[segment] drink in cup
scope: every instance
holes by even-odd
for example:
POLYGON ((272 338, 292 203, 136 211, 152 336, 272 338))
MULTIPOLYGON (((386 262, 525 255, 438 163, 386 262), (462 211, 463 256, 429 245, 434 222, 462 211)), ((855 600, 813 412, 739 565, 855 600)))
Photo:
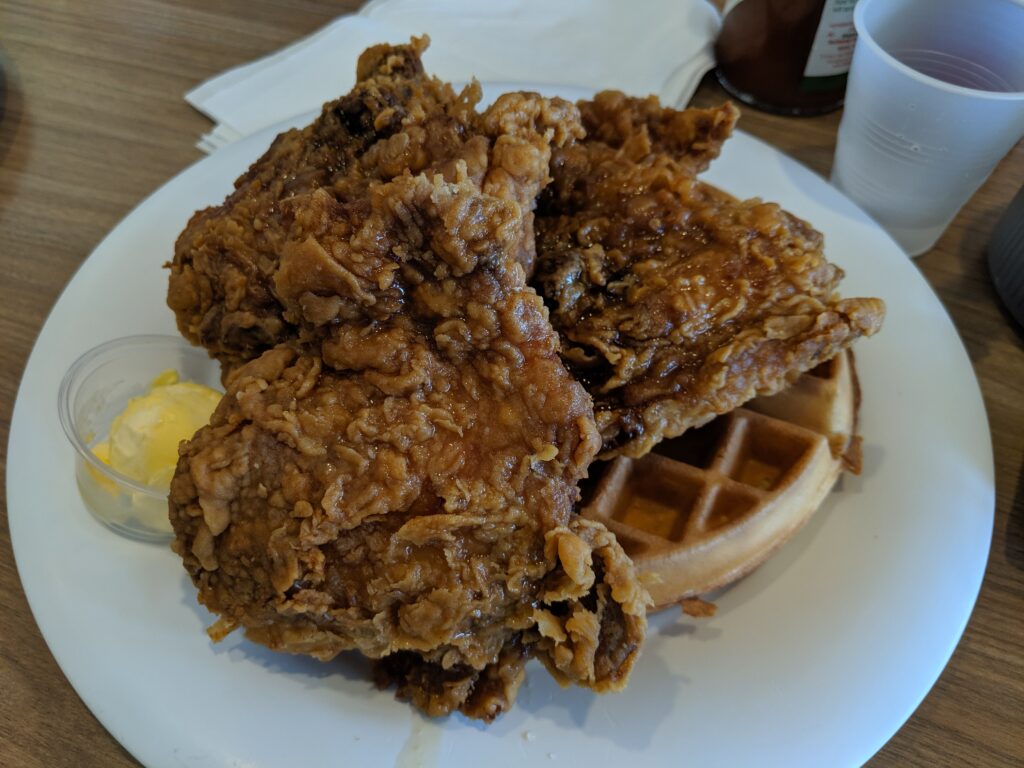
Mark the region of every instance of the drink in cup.
POLYGON ((959 210, 1024 133, 1024 0, 860 0, 853 15, 859 39, 855 48, 832 173, 832 183, 860 205, 913 257, 931 248, 959 210))

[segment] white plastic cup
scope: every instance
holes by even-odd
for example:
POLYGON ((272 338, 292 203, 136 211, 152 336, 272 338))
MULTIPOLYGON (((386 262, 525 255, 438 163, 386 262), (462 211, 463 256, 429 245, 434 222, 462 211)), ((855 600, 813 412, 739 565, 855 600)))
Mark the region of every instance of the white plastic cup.
POLYGON ((959 210, 1024 133, 1024 0, 860 0, 854 14, 857 37, 830 181, 868 212, 913 257, 930 250, 959 210))

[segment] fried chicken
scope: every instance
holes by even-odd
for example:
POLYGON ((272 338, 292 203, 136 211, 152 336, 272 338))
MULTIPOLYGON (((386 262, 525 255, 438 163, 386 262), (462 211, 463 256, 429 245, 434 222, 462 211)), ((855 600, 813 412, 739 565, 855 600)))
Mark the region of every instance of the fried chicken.
MULTIPOLYGON (((683 110, 662 107, 656 96, 641 98, 628 96, 618 91, 601 91, 591 100, 583 100, 578 103, 586 139, 585 147, 602 146, 617 150, 630 159, 637 161, 658 156, 671 160, 680 171, 693 175, 706 170, 712 160, 719 155, 722 145, 730 136, 740 113, 730 102, 713 109, 692 108, 683 110)), ((572 156, 565 152, 559 159, 559 164, 565 163, 572 156)), ((563 183, 576 176, 562 173, 563 183)))
POLYGON ((881 302, 834 296, 841 272, 823 259, 819 233, 771 204, 738 201, 694 178, 718 153, 737 117, 734 108, 678 111, 610 91, 578 106, 528 93, 507 94, 480 113, 475 83, 460 92, 422 72, 424 39, 403 46, 375 46, 360 56, 354 90, 326 106, 312 126, 282 134, 241 179, 223 204, 195 213, 176 243, 167 297, 182 333, 221 361, 228 391, 209 424, 182 447, 169 498, 175 544, 204 604, 220 616, 210 633, 217 640, 236 628, 268 647, 327 660, 353 649, 377 660, 376 680, 432 716, 457 711, 489 721, 512 705, 529 659, 538 658, 559 681, 609 691, 623 687, 644 639, 649 596, 611 532, 575 514, 579 483, 597 453, 641 455, 657 442, 783 385, 881 323, 881 302))
POLYGON ((544 99, 534 94, 506 94, 481 114, 474 109, 481 92, 476 82, 456 94, 450 85, 425 75, 420 58, 429 41, 424 36, 402 46, 374 46, 360 56, 356 84, 350 93, 325 105, 318 119, 306 128, 287 131, 235 182, 235 189, 221 205, 196 212, 176 242, 167 298, 182 335, 205 348, 229 370, 282 342, 304 338, 301 320, 284 311, 274 281, 288 233, 287 200, 322 187, 341 203, 358 206, 366 198, 370 187, 406 173, 439 174, 451 182, 458 167, 487 194, 518 203, 524 215, 515 255, 527 271, 533 270, 534 244, 531 213, 541 187, 547 183, 550 148, 582 135, 575 107, 566 101, 544 99))
POLYGON ((600 445, 589 396, 565 369, 541 299, 526 285, 521 255, 525 208, 509 195, 488 194, 462 161, 443 174, 403 173, 368 186, 364 197, 350 201, 322 188, 278 204, 277 265, 265 280, 286 319, 302 332, 228 374, 226 395, 209 425, 183 446, 169 498, 175 543, 205 605, 221 617, 210 632, 216 639, 240 626, 249 638, 274 649, 329 659, 350 648, 380 660, 377 677, 432 716, 457 710, 490 721, 513 703, 527 659, 538 656, 561 680, 604 690, 622 687, 644 639, 647 595, 619 544, 603 527, 576 517, 577 484, 600 445))
POLYGON ((879 330, 885 307, 878 299, 840 299, 835 292, 843 273, 823 257, 821 234, 777 205, 756 200, 740 201, 694 177, 718 152, 736 120, 734 108, 678 111, 658 108, 657 103, 605 92, 580 107, 587 138, 556 150, 552 160, 553 183, 541 198, 536 224, 538 261, 535 285, 548 303, 567 366, 594 396, 596 417, 603 442, 601 457, 643 455, 660 441, 703 424, 759 395, 775 392, 859 338, 879 330))

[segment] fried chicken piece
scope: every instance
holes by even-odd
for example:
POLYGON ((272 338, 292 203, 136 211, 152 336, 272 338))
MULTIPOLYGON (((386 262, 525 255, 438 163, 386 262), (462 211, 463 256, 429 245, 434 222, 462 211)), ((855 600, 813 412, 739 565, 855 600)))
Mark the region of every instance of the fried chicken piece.
POLYGON ((662 107, 657 97, 630 97, 618 91, 601 91, 591 101, 580 101, 579 108, 588 143, 599 143, 613 149, 621 149, 625 156, 633 160, 641 160, 655 153, 669 157, 683 170, 695 174, 707 169, 711 161, 719 155, 723 142, 728 139, 740 112, 729 102, 715 108, 678 110, 662 107))
POLYGON ((614 536, 573 513, 578 483, 599 446, 590 399, 558 358, 558 339, 516 259, 524 226, 522 207, 514 201, 484 193, 459 163, 452 179, 406 174, 376 185, 358 202, 339 201, 325 188, 287 202, 280 216, 288 231, 272 286, 286 313, 302 326, 305 341, 277 346, 229 375, 226 395, 208 425, 183 447, 169 497, 174 544, 199 591, 199 600, 221 617, 210 633, 216 640, 238 626, 253 640, 277 650, 309 654, 325 661, 350 648, 380 660, 378 679, 433 716, 458 710, 489 721, 513 703, 527 658, 538 655, 565 680, 602 690, 622 687, 643 641, 648 597, 614 536))
POLYGON ((858 339, 879 330, 885 307, 878 299, 840 299, 835 292, 843 272, 823 258, 821 234, 775 205, 757 200, 741 201, 695 179, 695 173, 715 157, 737 114, 730 105, 716 110, 658 111, 651 102, 602 93, 593 103, 580 104, 588 139, 556 151, 552 161, 554 181, 538 207, 536 285, 550 307, 552 322, 561 335, 565 363, 594 396, 597 423, 603 439, 602 459, 617 455, 642 456, 661 440, 703 424, 758 395, 773 393, 858 339))
POLYGON ((451 182, 458 166, 487 193, 517 203, 525 213, 515 256, 528 271, 533 269, 534 247, 531 212, 540 189, 547 183, 551 147, 582 136, 577 109, 567 101, 543 99, 535 94, 508 94, 480 115, 474 108, 481 91, 475 82, 456 95, 450 85, 425 75, 420 58, 429 41, 425 36, 402 46, 373 46, 359 57, 356 86, 349 94, 325 105, 319 118, 306 128, 287 131, 235 182, 235 189, 221 205, 196 212, 176 242, 167 299, 183 336, 204 347, 229 370, 277 344, 302 337, 301 325, 284 312, 273 282, 288 234, 287 200, 323 187, 339 202, 356 205, 366 198, 370 187, 406 173, 440 174, 451 182))

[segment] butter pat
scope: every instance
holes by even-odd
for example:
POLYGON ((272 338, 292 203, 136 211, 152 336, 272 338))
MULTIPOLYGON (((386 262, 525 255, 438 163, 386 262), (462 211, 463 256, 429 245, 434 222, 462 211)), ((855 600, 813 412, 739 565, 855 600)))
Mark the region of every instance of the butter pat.
POLYGON ((208 422, 222 395, 217 391, 197 383, 180 381, 176 371, 168 370, 155 377, 146 394, 130 399, 123 412, 113 419, 108 438, 92 447, 94 454, 113 469, 138 482, 161 489, 168 489, 177 464, 179 443, 192 437, 194 433, 208 422))

